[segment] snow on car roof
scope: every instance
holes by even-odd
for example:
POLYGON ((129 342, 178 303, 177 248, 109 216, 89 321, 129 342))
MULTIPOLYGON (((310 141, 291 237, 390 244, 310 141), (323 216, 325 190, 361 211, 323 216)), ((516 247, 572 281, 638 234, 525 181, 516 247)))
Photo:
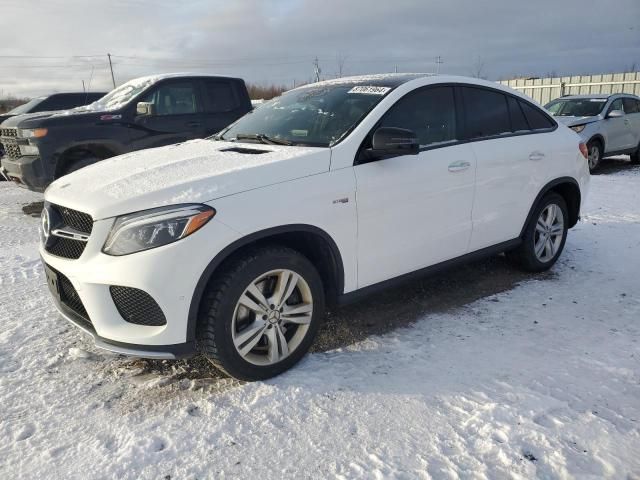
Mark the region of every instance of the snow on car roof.
POLYGON ((336 78, 302 86, 298 88, 337 85, 365 84, 371 86, 378 86, 394 88, 404 83, 420 78, 433 76, 436 74, 424 73, 387 73, 385 74, 375 74, 336 78))

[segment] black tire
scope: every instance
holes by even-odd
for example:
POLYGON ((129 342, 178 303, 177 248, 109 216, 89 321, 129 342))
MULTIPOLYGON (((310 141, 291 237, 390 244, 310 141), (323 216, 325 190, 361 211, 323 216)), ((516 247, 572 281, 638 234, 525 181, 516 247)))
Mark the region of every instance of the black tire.
POLYGON ((588 162, 590 172, 596 171, 599 167, 601 163, 604 152, 603 146, 600 140, 594 139, 596 140, 590 140, 587 144, 587 148, 589 156, 588 162), (597 159, 593 160, 592 154, 597 153, 597 159))
POLYGON ((88 156, 77 160, 72 161, 72 162, 65 166, 61 175, 62 176, 69 174, 76 171, 100 161, 100 159, 95 157, 88 156))
POLYGON ((640 144, 639 144, 635 152, 633 152, 630 156, 630 160, 632 164, 640 164, 640 144))
POLYGON ((325 307, 324 289, 321 278, 313 264, 304 256, 293 249, 276 245, 255 248, 234 259, 218 273, 206 292, 200 313, 198 328, 198 341, 200 350, 214 365, 227 374, 240 380, 251 381, 267 379, 286 371, 298 362, 310 348, 324 315, 325 307), (238 301, 249 285, 257 278, 266 273, 278 269, 286 269, 294 272, 301 276, 307 284, 312 295, 313 305, 309 327, 300 344, 284 359, 270 365, 256 365, 243 358, 234 345, 232 333, 234 315, 238 301))
POLYGON ((517 249, 507 253, 507 258, 524 270, 531 272, 539 272, 546 271, 554 265, 563 250, 567 237, 569 217, 566 203, 563 197, 556 193, 549 193, 543 197, 534 210, 530 220, 525 229, 522 240, 522 243, 517 249), (563 225, 562 238, 557 251, 548 261, 542 261, 537 257, 535 252, 536 232, 536 226, 541 213, 551 204, 557 205, 561 210, 563 217, 563 225))

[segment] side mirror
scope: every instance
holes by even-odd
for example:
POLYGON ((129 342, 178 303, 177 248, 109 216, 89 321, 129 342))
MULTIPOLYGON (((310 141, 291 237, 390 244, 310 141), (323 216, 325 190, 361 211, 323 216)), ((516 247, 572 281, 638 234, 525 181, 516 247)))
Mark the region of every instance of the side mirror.
POLYGON ((136 109, 137 115, 144 116, 151 116, 155 115, 155 106, 153 103, 145 102, 138 102, 137 105, 136 109))
POLYGON ((607 118, 620 118, 625 116, 625 113, 621 110, 613 110, 608 113, 607 118))
POLYGON ((411 130, 392 127, 380 127, 374 132, 372 140, 372 153, 378 156, 396 155, 415 155, 419 153, 420 146, 416 134, 411 130))

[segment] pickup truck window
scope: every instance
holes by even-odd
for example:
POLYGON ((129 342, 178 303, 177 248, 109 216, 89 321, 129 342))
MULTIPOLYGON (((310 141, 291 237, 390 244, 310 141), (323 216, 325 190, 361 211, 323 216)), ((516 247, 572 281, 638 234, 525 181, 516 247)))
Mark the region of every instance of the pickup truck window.
POLYGON ((234 140, 237 135, 265 135, 271 138, 289 142, 294 145, 302 145, 328 147, 336 143, 366 116, 371 110, 392 89, 384 87, 358 86, 351 83, 303 87, 288 92, 264 104, 225 130, 217 138, 224 140, 234 140))
POLYGON ((44 101, 48 97, 38 97, 34 98, 28 102, 17 107, 8 112, 8 114, 13 115, 19 115, 25 113, 31 112, 39 104, 44 101))
POLYGON ((379 126, 403 128, 411 130, 416 133, 420 146, 424 147, 437 144, 448 143, 456 140, 456 114, 453 87, 434 87, 408 94, 393 105, 383 118, 379 126))
POLYGON ((197 96, 197 90, 195 84, 189 81, 181 81, 183 82, 169 83, 161 85, 145 96, 141 101, 151 103, 155 106, 155 115, 170 115, 191 114, 196 113, 201 110, 197 96))
POLYGON ((205 80, 204 82, 206 94, 205 112, 215 113, 226 112, 236 109, 239 106, 231 84, 227 82, 211 80, 205 80))

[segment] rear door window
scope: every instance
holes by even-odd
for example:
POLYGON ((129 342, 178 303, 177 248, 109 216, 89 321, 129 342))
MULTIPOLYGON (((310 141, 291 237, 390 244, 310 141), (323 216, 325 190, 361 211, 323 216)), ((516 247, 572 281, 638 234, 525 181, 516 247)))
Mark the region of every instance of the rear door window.
POLYGON ((487 89, 468 87, 462 87, 465 110, 465 123, 466 137, 469 139, 478 139, 496 136, 507 133, 511 133, 511 127, 506 96, 499 92, 487 89))
POLYGON ((545 130, 550 129, 555 127, 555 124, 538 108, 533 106, 527 102, 523 101, 518 101, 530 127, 533 130, 545 130))
POLYGON ((218 113, 231 111, 237 108, 238 104, 233 87, 229 82, 216 80, 204 80, 205 94, 206 94, 205 109, 206 112, 218 113))
POLYGON ((635 99, 631 98, 623 98, 623 104, 625 113, 628 114, 638 113, 639 112, 638 107, 638 103, 635 99))

